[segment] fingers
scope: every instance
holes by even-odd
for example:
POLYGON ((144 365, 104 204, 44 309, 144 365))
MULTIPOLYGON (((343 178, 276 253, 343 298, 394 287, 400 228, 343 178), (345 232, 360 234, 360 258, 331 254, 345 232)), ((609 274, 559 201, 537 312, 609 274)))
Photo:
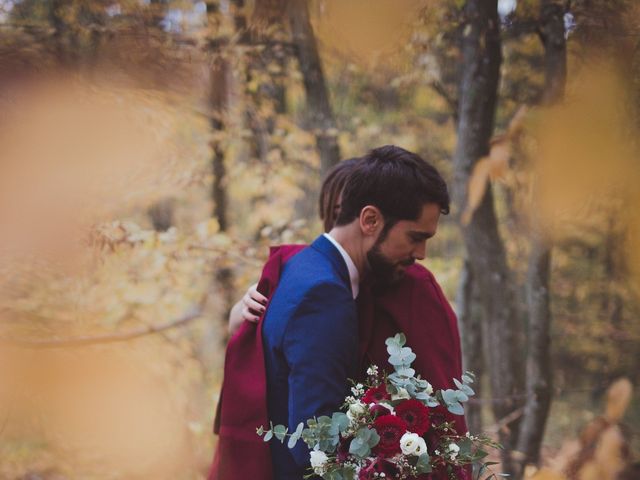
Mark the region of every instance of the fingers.
POLYGON ((244 305, 241 311, 242 318, 253 323, 257 323, 259 319, 259 315, 263 314, 266 308, 267 298, 257 291, 257 283, 252 285, 251 285, 243 297, 242 302, 244 305))
POLYGON ((244 299, 244 305, 249 309, 260 314, 264 313, 265 309, 265 306, 252 298, 249 297, 244 299))
POLYGON ((259 321, 259 317, 251 312, 248 307, 244 306, 241 312, 241 313, 243 320, 250 321, 248 322, 256 323, 259 321))
POLYGON ((263 305, 267 304, 268 299, 259 292, 257 290, 257 283, 251 286, 250 286, 247 292, 248 295, 254 300, 259 303, 263 305))

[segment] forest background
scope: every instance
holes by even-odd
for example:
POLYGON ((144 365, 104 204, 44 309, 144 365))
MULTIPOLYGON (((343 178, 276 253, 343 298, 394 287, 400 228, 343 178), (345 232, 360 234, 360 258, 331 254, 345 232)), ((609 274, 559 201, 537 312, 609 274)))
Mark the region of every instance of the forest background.
POLYGON ((413 150, 436 165, 450 183, 455 205, 430 244, 425 265, 434 272, 459 316, 466 367, 481 379, 468 411, 470 429, 492 433, 505 445, 500 468, 519 479, 544 465, 563 478, 633 478, 639 447, 640 401, 630 385, 638 385, 640 357, 640 200, 637 135, 640 124, 640 5, 632 0, 313 0, 156 0, 2 0, 0 10, 0 479, 204 478, 215 441, 210 431, 222 373, 228 309, 258 277, 270 244, 309 242, 322 230, 315 208, 320 179, 333 164, 387 143, 413 150))

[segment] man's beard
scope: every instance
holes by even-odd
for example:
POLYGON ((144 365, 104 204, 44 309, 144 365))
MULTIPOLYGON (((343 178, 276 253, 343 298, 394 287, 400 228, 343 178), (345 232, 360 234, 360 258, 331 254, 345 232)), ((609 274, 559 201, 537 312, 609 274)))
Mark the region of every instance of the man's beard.
POLYGON ((405 271, 398 267, 402 266, 406 267, 414 263, 413 257, 402 262, 396 263, 391 262, 382 252, 380 246, 384 238, 380 238, 375 244, 367 253, 367 258, 372 279, 372 284, 375 291, 382 291, 398 283, 404 277, 405 271))

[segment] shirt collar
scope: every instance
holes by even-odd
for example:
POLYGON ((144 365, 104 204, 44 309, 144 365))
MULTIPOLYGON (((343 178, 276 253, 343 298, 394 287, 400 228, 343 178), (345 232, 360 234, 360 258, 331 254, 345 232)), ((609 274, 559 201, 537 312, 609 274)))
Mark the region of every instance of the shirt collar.
POLYGON ((359 273, 355 264, 349 255, 339 242, 338 242, 331 236, 327 233, 322 234, 335 246, 341 255, 345 262, 348 269, 351 284, 352 294, 354 299, 356 298, 359 292, 359 273))

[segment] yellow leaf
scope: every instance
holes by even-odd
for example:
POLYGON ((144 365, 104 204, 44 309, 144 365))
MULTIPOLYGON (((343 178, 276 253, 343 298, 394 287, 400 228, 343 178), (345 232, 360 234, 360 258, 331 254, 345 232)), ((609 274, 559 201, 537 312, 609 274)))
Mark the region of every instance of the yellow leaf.
POLYGON ((495 138, 492 142, 489 155, 480 159, 475 165, 469 180, 467 205, 461 217, 461 221, 463 225, 468 225, 475 211, 480 205, 485 194, 489 180, 501 180, 506 178, 509 168, 509 161, 511 153, 511 148, 509 138, 507 135, 495 138))
POLYGON ((524 477, 528 480, 565 480, 565 477, 561 474, 547 468, 542 468, 536 472, 531 476, 524 477))
POLYGON ((467 205, 461 217, 461 221, 463 225, 468 225, 470 222, 474 212, 479 206, 485 194, 490 172, 490 161, 489 157, 482 157, 475 165, 468 184, 468 194, 467 205))
POLYGON ((609 388, 607 394, 607 403, 605 409, 605 417, 611 422, 617 423, 621 420, 631 400, 633 388, 631 382, 626 378, 621 378, 613 383, 609 388))

